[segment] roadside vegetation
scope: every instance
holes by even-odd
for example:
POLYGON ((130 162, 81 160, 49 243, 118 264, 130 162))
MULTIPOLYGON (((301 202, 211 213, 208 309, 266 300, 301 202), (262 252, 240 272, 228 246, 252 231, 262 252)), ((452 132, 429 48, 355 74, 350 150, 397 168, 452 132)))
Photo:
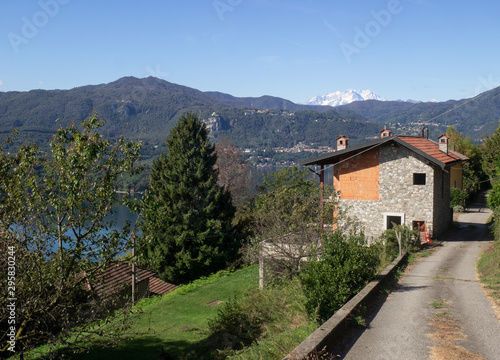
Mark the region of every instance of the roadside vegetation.
POLYGON ((481 257, 477 264, 477 268, 482 282, 487 290, 488 295, 492 297, 496 303, 500 306, 500 125, 494 135, 486 138, 482 151, 482 165, 485 172, 489 177, 492 188, 488 193, 487 202, 488 206, 493 212, 493 227, 494 241, 484 254, 481 257))

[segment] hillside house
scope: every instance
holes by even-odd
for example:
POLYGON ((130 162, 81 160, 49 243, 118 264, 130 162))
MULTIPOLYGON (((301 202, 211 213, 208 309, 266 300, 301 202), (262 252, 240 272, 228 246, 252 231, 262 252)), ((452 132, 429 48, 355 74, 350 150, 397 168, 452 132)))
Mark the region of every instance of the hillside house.
POLYGON ((368 238, 377 238, 384 230, 392 228, 393 224, 405 224, 414 228, 425 223, 431 237, 435 238, 451 227, 452 221, 452 211, 450 207, 450 187, 462 188, 462 163, 469 158, 448 148, 448 138, 445 134, 438 137, 438 142, 434 142, 423 136, 394 136, 390 130, 385 129, 380 132, 380 138, 363 144, 350 147, 348 138, 342 135, 337 138, 337 151, 303 161, 302 166, 320 166, 320 182, 324 185, 324 172, 327 167, 333 167, 333 187, 338 193, 338 207, 335 212, 342 211, 350 217, 354 217, 361 223, 368 238))

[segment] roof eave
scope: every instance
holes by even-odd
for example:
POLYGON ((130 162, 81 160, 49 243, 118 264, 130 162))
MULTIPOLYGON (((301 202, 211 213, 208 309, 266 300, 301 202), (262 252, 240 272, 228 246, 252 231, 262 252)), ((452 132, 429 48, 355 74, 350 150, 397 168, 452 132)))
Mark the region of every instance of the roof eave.
POLYGON ((310 158, 298 163, 302 166, 317 165, 328 165, 334 163, 333 159, 352 153, 353 153, 367 149, 367 148, 379 146, 385 143, 395 139, 395 136, 378 139, 358 145, 341 150, 337 151, 333 153, 328 153, 314 158, 310 158))

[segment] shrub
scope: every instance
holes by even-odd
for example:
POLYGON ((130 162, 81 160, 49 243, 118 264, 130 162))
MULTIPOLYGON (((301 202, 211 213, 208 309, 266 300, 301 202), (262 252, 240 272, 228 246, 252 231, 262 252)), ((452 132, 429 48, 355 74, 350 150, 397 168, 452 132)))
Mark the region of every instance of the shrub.
POLYGON ((237 350, 249 345, 259 337, 262 331, 261 326, 263 319, 257 314, 246 311, 244 302, 237 297, 234 297, 224 304, 219 310, 215 319, 209 321, 209 327, 211 332, 210 341, 213 348, 224 350, 237 350))
POLYGON ((465 202, 466 201, 468 196, 466 192, 460 189, 455 188, 451 188, 450 191, 450 207, 453 208, 456 206, 464 206, 465 202))
POLYGON ((419 247, 418 235, 418 229, 412 230, 406 225, 395 225, 392 229, 385 230, 381 237, 381 240, 384 245, 384 249, 383 251, 391 261, 399 256, 399 244, 397 238, 396 231, 402 234, 401 238, 402 244, 403 252, 407 250, 413 250, 419 247))
POLYGON ((301 290, 301 285, 298 279, 282 279, 263 290, 251 290, 221 305, 216 317, 209 322, 211 334, 202 346, 206 353, 210 352, 210 359, 281 359, 318 327, 316 323, 309 320, 306 314, 304 306, 306 299, 301 290))
POLYGON ((488 195, 487 202, 489 208, 493 210, 497 209, 500 205, 500 183, 496 183, 490 191, 488 195))
POLYGON ((338 231, 324 239, 318 260, 307 263, 300 275, 302 286, 307 299, 306 308, 309 315, 323 322, 330 317, 365 286, 376 275, 379 262, 376 248, 364 246, 365 242, 364 236, 346 235, 338 231))

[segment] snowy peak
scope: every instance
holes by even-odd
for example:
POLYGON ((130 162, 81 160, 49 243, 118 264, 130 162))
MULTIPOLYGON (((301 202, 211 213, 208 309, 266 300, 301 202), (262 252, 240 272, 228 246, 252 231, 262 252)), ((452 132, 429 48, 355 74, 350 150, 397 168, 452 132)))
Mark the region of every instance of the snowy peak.
POLYGON ((314 97, 305 103, 307 105, 317 105, 338 106, 348 104, 355 101, 374 100, 385 101, 387 100, 369 90, 348 90, 346 91, 337 91, 323 96, 319 95, 314 97))

